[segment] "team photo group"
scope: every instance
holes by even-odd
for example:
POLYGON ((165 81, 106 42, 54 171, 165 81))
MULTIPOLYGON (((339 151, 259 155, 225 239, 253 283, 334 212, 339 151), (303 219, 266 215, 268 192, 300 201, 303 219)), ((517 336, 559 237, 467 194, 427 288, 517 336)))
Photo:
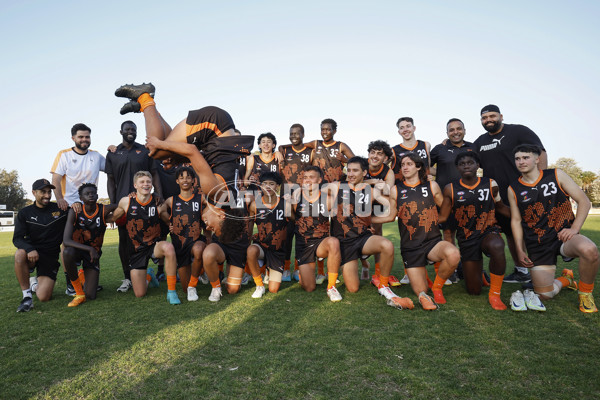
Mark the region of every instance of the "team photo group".
POLYGON ((416 122, 408 116, 397 119, 398 145, 374 139, 360 149, 352 149, 340 139, 335 119, 324 119, 320 125, 321 139, 306 140, 303 125, 294 122, 285 138, 266 132, 256 136, 242 134, 227 111, 211 106, 189 111, 187 117, 172 127, 160 114, 154 99, 155 87, 151 84, 119 86, 114 95, 127 99, 120 113, 144 113, 145 144, 137 142, 137 125, 131 121, 121 123, 122 143, 108 148, 106 157, 91 149, 91 128, 80 122, 71 128, 72 147, 58 153, 51 168, 52 179, 37 179, 31 188, 35 201, 17 214, 13 239, 15 273, 23 295, 16 312, 32 311, 34 294, 39 301, 50 301, 59 272, 64 271, 71 308, 96 298, 100 285, 102 247, 107 226, 115 225, 119 235, 118 252, 124 277, 118 292, 132 291, 137 298, 145 296, 149 288, 160 288, 160 281, 167 280, 167 302, 181 304, 178 285, 188 301, 198 301, 197 283, 212 285, 208 301, 218 302, 226 291, 231 296, 253 280, 255 286, 252 299, 278 292, 282 282, 298 281, 304 291, 322 290, 332 302, 342 301, 341 286, 350 294, 359 291, 361 281, 370 281, 387 305, 400 309, 436 310, 446 302, 443 287, 463 280, 467 292, 476 296, 487 290, 491 309, 517 311, 546 311, 544 304, 565 288, 577 291, 580 312, 597 312, 592 290, 600 262, 596 244, 580 232, 592 204, 582 190, 562 169, 548 169, 548 157, 541 139, 525 125, 505 124, 499 106, 489 104, 479 111, 484 131, 474 142, 466 141, 463 121, 454 117, 447 122, 446 135, 437 146, 417 139, 416 122), (106 173, 109 204, 98 204, 98 181, 101 170, 106 173), (383 235, 383 224, 397 221, 400 248, 383 235), (522 284, 522 290, 501 297, 503 282, 522 284), (414 295, 401 297, 391 288, 409 284, 414 295), (573 261, 573 267, 555 271, 559 255, 565 262, 573 261), (484 269, 484 256, 489 258, 489 272, 484 269), (507 270, 506 246, 512 259, 507 270), (374 259, 374 272, 368 258, 374 259))

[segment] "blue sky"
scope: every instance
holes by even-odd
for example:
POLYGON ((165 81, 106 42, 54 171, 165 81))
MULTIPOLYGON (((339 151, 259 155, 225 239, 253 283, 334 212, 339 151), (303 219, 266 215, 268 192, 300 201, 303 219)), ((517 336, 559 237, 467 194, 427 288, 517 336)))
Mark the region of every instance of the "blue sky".
MULTIPOLYGON (((2 58, 0 103, 5 143, 0 169, 17 169, 25 189, 29 192, 34 179, 50 176, 49 170, 57 151, 71 146, 70 127, 80 121, 92 127, 92 148, 104 153, 107 145, 120 143, 119 126, 126 118, 137 122, 142 143, 145 130, 141 114, 118 115, 123 101, 113 96, 114 90, 123 83, 151 81, 157 86, 156 99, 158 110, 173 125, 185 117, 188 110, 214 104, 229 111, 244 135, 272 131, 282 143, 287 143, 289 125, 298 122, 305 126, 307 139, 319 138, 319 122, 326 117, 338 121, 337 139, 348 143, 355 153, 365 155, 369 140, 384 139, 392 145, 401 141, 394 124, 401 115, 414 117, 417 137, 437 145, 445 136, 445 122, 455 116, 465 121, 468 141, 484 133, 479 121, 479 109, 490 102, 499 106, 507 123, 526 124, 540 136, 552 162, 561 157, 573 157, 583 169, 599 172, 595 116, 600 101, 599 54, 598 2, 505 1, 492 3, 459 1, 299 2, 176 2, 106 1, 90 5, 76 1, 37 2, 0 2, 0 25, 2 58)), ((104 176, 100 177, 101 195, 106 193, 104 176)))

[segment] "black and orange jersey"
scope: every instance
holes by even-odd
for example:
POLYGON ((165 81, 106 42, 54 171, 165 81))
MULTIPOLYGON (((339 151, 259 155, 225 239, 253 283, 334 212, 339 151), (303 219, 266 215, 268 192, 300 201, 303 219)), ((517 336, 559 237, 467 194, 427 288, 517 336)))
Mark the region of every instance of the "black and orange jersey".
POLYGON ((472 186, 468 186, 459 179, 450 183, 452 191, 452 212, 457 224, 456 234, 459 244, 466 241, 480 239, 483 235, 492 231, 496 228, 495 207, 495 203, 492 191, 492 180, 488 178, 478 178, 477 182, 472 186))
POLYGON ((569 197, 564 191, 558 181, 555 168, 540 171, 538 179, 532 184, 524 183, 521 178, 513 182, 510 186, 514 192, 516 201, 522 218, 522 225, 524 233, 525 245, 550 244, 558 240, 558 232, 571 226, 575 218, 569 197))
POLYGON ((346 184, 341 184, 337 194, 337 208, 336 215, 331 219, 332 235, 340 240, 356 238, 368 232, 371 224, 372 208, 372 189, 370 185, 364 185, 364 187, 358 190, 351 188, 346 184))
POLYGON ((319 197, 311 202, 305 198, 302 192, 295 211, 295 232, 297 242, 306 243, 313 239, 321 239, 329 236, 330 228, 329 217, 329 213, 327 209, 327 199, 325 195, 321 196, 321 192, 319 190, 319 197))
POLYGON ((278 251, 284 249, 289 221, 285 214, 285 201, 278 197, 277 203, 271 207, 261 202, 259 197, 256 203, 256 212, 255 221, 258 234, 257 233, 258 242, 261 246, 269 250, 278 251))
POLYGON ((252 183, 259 184, 259 179, 261 174, 265 172, 271 172, 279 174, 279 165, 277 161, 274 156, 268 161, 263 158, 262 154, 253 154, 254 160, 254 164, 252 170, 250 174, 249 179, 252 183))
POLYGON ((187 142, 196 145, 199 150, 203 149, 205 144, 214 137, 219 137, 225 132, 231 129, 235 129, 235 125, 230 114, 224 110, 214 106, 209 106, 196 110, 189 111, 186 121, 186 130, 187 142))
POLYGON ((159 239, 161 230, 160 225, 160 219, 158 211, 157 198, 153 193, 149 200, 145 203, 140 203, 135 196, 129 199, 129 203, 126 215, 127 219, 126 227, 130 238, 134 247, 135 251, 143 250, 155 244, 159 239))
POLYGON ((367 170, 367 173, 363 180, 376 179, 385 180, 386 177, 390 169, 387 165, 383 164, 382 164, 378 170, 374 172, 372 172, 369 170, 367 170))
POLYGON ((430 161, 430 157, 425 142, 418 139, 416 143, 412 148, 408 148, 400 144, 396 145, 392 147, 393 153, 391 166, 395 176, 395 183, 398 183, 403 180, 403 176, 401 170, 401 158, 406 154, 411 152, 416 154, 424 160, 425 167, 429 170, 430 161))
POLYGON ((103 242, 106 229, 106 223, 104 219, 104 204, 97 204, 96 207, 95 212, 90 215, 87 214, 84 206, 80 212, 75 214, 74 226, 73 228, 72 239, 77 242, 94 248, 98 252, 100 252, 103 242))
POLYGON ((281 173, 283 177, 284 183, 302 185, 303 175, 303 171, 306 166, 310 164, 312 149, 305 146, 299 152, 294 149, 292 144, 287 145, 281 146, 282 153, 283 159, 284 157, 281 173))
POLYGON ((341 146, 342 142, 334 142, 326 145, 322 140, 318 140, 314 150, 314 164, 321 168, 324 174, 324 178, 323 182, 327 183, 344 180, 344 175, 343 170, 344 166, 341 161, 337 159, 337 157, 341 150, 341 146))
POLYGON ((401 246, 403 250, 417 249, 424 242, 441 237, 440 231, 437 225, 439 218, 437 208, 432 191, 430 182, 420 183, 413 186, 408 185, 403 181, 396 185, 397 191, 397 215, 399 232, 401 236, 401 246))
POLYGON ((198 240, 201 236, 201 230, 202 226, 201 217, 203 209, 202 204, 202 194, 195 194, 189 198, 184 198, 180 195, 174 196, 172 200, 172 204, 170 220, 172 226, 171 235, 172 243, 176 251, 184 248, 188 243, 192 243, 198 240))

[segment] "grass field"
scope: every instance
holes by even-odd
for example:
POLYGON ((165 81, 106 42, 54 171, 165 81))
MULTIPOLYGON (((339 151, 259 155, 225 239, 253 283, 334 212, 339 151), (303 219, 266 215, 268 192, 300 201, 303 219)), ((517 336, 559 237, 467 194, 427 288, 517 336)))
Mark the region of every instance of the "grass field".
MULTIPOLYGON (((199 285, 200 302, 188 303, 178 286, 182 305, 174 307, 166 302, 166 281, 142 299, 116 292, 122 278, 117 253, 117 231, 107 232, 100 280, 104 287, 96 300, 70 310, 63 276, 59 275, 52 302, 42 303, 35 299, 33 312, 19 314, 15 312, 22 296, 13 269, 12 233, 0 232, 0 319, 3 333, 0 337, 0 399, 38 398, 63 399, 95 398, 140 399, 218 398, 261 399, 301 398, 520 399, 600 399, 599 359, 600 355, 600 315, 579 312, 576 292, 564 291, 556 298, 546 302, 547 313, 495 311, 487 304, 487 288, 478 298, 466 294, 463 282, 444 288, 448 303, 435 312, 396 310, 387 306, 374 287, 363 282, 360 292, 351 294, 338 284, 344 301, 333 304, 327 298, 324 285, 312 293, 304 293, 297 283, 283 283, 280 293, 252 300, 253 282, 238 295, 226 295, 216 305, 207 301, 211 286, 199 285)), ((583 232, 600 244, 600 217, 589 217, 583 232)), ((502 296, 505 302, 520 285, 505 283, 502 296)), ((383 232, 398 244, 397 230, 392 223, 383 232)), ((408 287, 400 287, 395 292, 416 299, 408 287)), ((401 276, 399 251, 393 271, 401 276)))

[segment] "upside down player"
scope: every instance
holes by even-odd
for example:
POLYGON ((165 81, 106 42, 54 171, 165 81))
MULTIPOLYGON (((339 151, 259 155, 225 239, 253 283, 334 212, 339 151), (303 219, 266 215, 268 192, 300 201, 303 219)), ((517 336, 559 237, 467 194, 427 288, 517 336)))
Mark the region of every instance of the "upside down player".
POLYGON ((300 283, 303 289, 309 292, 314 291, 316 286, 315 271, 315 258, 321 259, 328 258, 328 277, 327 294, 332 302, 342 301, 342 297, 335 286, 341 261, 340 245, 338 239, 329 235, 330 231, 329 215, 335 199, 329 194, 321 192, 320 185, 323 180, 323 172, 318 166, 309 166, 305 168, 302 188, 294 192, 292 208, 295 220, 296 250, 296 256, 298 260, 300 273, 300 283))
POLYGON ((443 192, 444 197, 440 212, 440 222, 444 224, 452 215, 457 224, 456 234, 458 239, 467 293, 477 295, 481 294, 483 263, 482 252, 490 257, 489 267, 491 280, 488 298, 491 306, 497 310, 506 310, 506 305, 499 299, 506 265, 506 260, 504 251, 505 245, 496 222, 495 213, 502 212, 506 217, 510 217, 510 210, 501 200, 497 183, 493 179, 477 177, 477 171, 480 165, 478 154, 471 152, 463 152, 456 157, 454 162, 461 178, 446 185, 443 192))
POLYGON ((168 198, 165 202, 166 207, 161 207, 161 217, 165 223, 170 225, 172 243, 176 254, 178 272, 182 289, 187 292, 187 301, 197 301, 198 299, 196 287, 202 266, 202 254, 206 244, 206 239, 201 233, 201 225, 203 206, 203 198, 202 194, 194 192, 195 175, 191 167, 183 166, 176 171, 176 182, 181 190, 179 194, 168 198))
POLYGON ((76 294, 72 301, 67 306, 74 307, 84 303, 87 299, 94 300, 96 296, 100 270, 99 260, 102 253, 101 249, 106 229, 106 222, 111 212, 116 208, 116 204, 106 205, 97 203, 98 196, 96 184, 90 183, 85 183, 78 188, 80 200, 83 204, 82 210, 78 213, 71 209, 68 213, 63 239, 64 248, 63 257, 66 272, 75 290, 76 294), (78 274, 76 262, 82 262, 85 288, 78 274))
POLYGON ((398 218, 398 226, 401 238, 401 254, 413 290, 425 310, 437 310, 436 304, 446 304, 442 290, 444 283, 456 269, 460 260, 460 254, 457 248, 448 242, 442 240, 438 226, 438 215, 437 206, 441 206, 443 199, 442 193, 436 182, 427 180, 427 167, 421 157, 414 153, 407 153, 400 159, 401 171, 405 179, 393 187, 390 193, 390 208, 388 217, 373 217, 374 222, 391 222, 398 218), (440 263, 432 288, 435 304, 426 293, 428 289, 426 265, 428 261, 440 263))
POLYGON ((370 185, 363 181, 369 167, 366 158, 356 156, 349 159, 347 165, 347 183, 334 182, 327 184, 327 189, 336 201, 336 211, 331 219, 332 229, 332 235, 338 239, 340 244, 342 272, 347 290, 352 293, 358 292, 360 283, 358 272, 358 259, 367 256, 377 254, 381 257, 381 268, 378 278, 379 282, 378 289, 379 294, 385 297, 388 305, 401 309, 406 308, 410 309, 415 308, 411 299, 398 297, 389 287, 389 274, 392 268, 394 259, 394 246, 388 239, 371 233, 371 218, 374 211, 373 206, 375 198, 379 198, 379 188, 373 190, 370 185))
MULTIPOLYGON (((535 293, 543 300, 552 298, 558 294, 563 287, 579 290, 579 307, 582 312, 589 313, 598 312, 592 293, 600 262, 598 250, 594 242, 579 233, 591 206, 588 197, 565 172, 559 169, 539 170, 542 151, 537 145, 522 144, 514 149, 515 164, 522 175, 519 179, 510 184, 508 191, 511 210, 511 223, 519 260, 525 267, 530 268, 535 293), (561 277, 554 279, 558 253, 565 258, 579 258, 579 267, 580 280, 578 286, 574 280, 572 270, 564 269, 561 277), (571 206, 570 197, 577 203, 577 212, 574 216, 571 206), (522 245, 524 239, 527 250, 527 255, 522 245)), ((525 304, 530 308, 528 303, 533 301, 534 309, 545 310, 544 306, 533 297, 529 299, 526 293, 525 304)))
POLYGON ((167 299, 172 305, 181 304, 176 292, 176 272, 177 262, 174 248, 172 244, 166 241, 159 241, 160 231, 160 213, 157 195, 151 194, 152 186, 152 175, 147 171, 139 171, 134 175, 133 180, 136 193, 131 197, 123 197, 119 202, 113 214, 113 222, 125 215, 127 220, 126 227, 133 246, 133 251, 130 257, 129 265, 131 272, 132 286, 136 297, 142 297, 146 295, 148 284, 158 288, 158 282, 152 269, 148 269, 148 262, 151 258, 156 260, 164 257, 168 288, 167 299))

